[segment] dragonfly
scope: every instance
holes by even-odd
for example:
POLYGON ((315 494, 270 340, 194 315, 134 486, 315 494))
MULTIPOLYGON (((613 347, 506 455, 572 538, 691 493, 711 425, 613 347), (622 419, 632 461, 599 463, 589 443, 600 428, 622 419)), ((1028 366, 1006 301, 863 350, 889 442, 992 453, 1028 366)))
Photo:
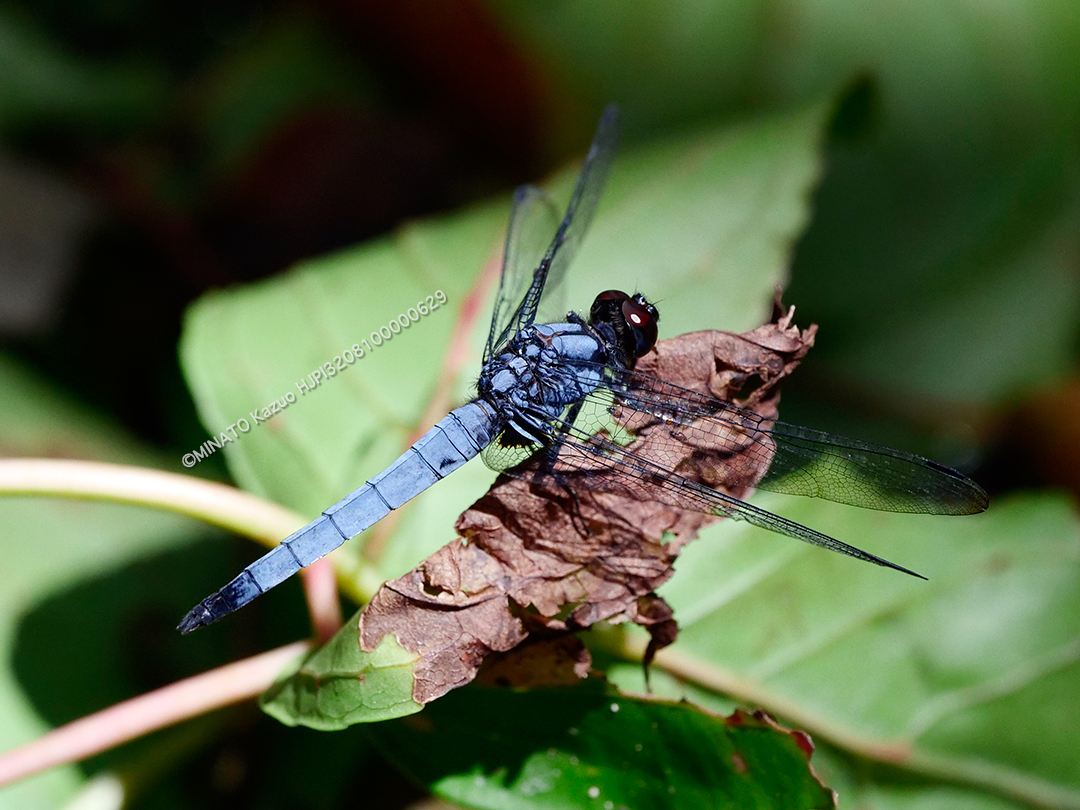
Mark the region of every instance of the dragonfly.
POLYGON ((635 363, 657 343, 659 310, 641 294, 608 289, 596 297, 586 318, 570 311, 561 322, 537 323, 539 313, 553 295, 589 228, 614 161, 619 139, 619 111, 613 104, 604 110, 563 218, 542 190, 530 184, 515 191, 504 249, 501 278, 474 399, 449 413, 386 468, 250 565, 220 590, 204 599, 185 616, 177 629, 186 634, 233 612, 351 539, 480 454, 491 468, 560 485, 570 491, 615 491, 641 499, 739 520, 852 557, 922 578, 911 570, 727 494, 732 485, 821 498, 865 508, 898 512, 957 515, 979 513, 988 506, 988 496, 975 481, 948 467, 910 453, 780 422, 635 371, 635 363), (691 474, 684 465, 687 447, 698 448, 699 463, 691 474), (650 441, 635 444, 634 435, 650 429, 650 441))

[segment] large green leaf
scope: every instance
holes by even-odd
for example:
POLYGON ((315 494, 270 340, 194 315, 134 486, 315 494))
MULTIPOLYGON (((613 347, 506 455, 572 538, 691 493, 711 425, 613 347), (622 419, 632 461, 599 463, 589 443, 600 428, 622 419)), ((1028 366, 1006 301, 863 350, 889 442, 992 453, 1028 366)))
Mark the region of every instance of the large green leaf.
MULTIPOLYGON (((290 392, 297 400, 268 422, 260 422, 224 447, 231 471, 242 486, 313 516, 387 465, 438 413, 428 413, 433 396, 442 412, 467 397, 478 366, 488 307, 470 296, 484 262, 497 261, 509 203, 503 200, 458 214, 409 226, 388 238, 304 265, 269 282, 208 295, 190 310, 181 346, 182 362, 205 426, 214 434, 290 392), (310 392, 302 393, 296 383, 439 289, 449 302, 310 392), (469 330, 469 356, 448 390, 439 375, 456 330, 469 330)), ((807 197, 818 173, 817 150, 828 105, 819 104, 790 115, 769 117, 733 127, 711 129, 645 147, 627 148, 620 157, 596 220, 568 277, 569 300, 584 308, 601 289, 636 286, 660 302, 663 335, 701 328, 747 329, 766 318, 774 286, 784 278, 787 251, 807 220, 807 197)), ((366 588, 404 572, 451 538, 453 519, 490 484, 491 474, 474 462, 405 508, 366 588)), ((574 166, 552 183, 554 196, 564 200, 577 173, 574 166)), ((347 544, 337 558, 357 567, 359 544, 347 544)))
POLYGON ((833 381, 842 377, 887 408, 911 401, 925 409, 940 401, 969 408, 1006 402, 1031 386, 1051 383, 1074 368, 1080 301, 1074 233, 1080 224, 1080 156, 1074 135, 1080 116, 1080 28, 1073 4, 1059 0, 973 7, 960 3, 869 4, 853 15, 849 4, 832 0, 798 1, 790 8, 800 19, 797 39, 769 39, 765 54, 770 84, 784 97, 795 98, 859 69, 873 75, 872 131, 861 140, 836 145, 818 200, 818 213, 796 260, 793 289, 834 337, 816 357, 833 381))
POLYGON ((915 780, 887 767, 867 768, 865 762, 855 757, 842 755, 822 742, 815 750, 813 761, 815 771, 823 781, 837 792, 839 807, 873 810, 1016 810, 1028 806, 976 788, 936 783, 925 780, 915 780))
POLYGON ((910 566, 930 577, 927 583, 875 568, 737 523, 713 526, 679 558, 676 575, 660 592, 673 607, 682 630, 672 655, 695 662, 694 677, 746 700, 759 701, 815 735, 875 759, 886 758, 899 767, 1052 806, 1080 807, 1079 730, 1071 720, 1080 710, 1080 527, 1074 507, 1059 497, 1027 495, 996 503, 987 514, 959 519, 890 515, 777 496, 755 498, 759 505, 910 566))
POLYGON ((683 808, 826 808, 834 806, 831 792, 820 784, 808 767, 805 741, 763 720, 740 712, 726 720, 689 704, 629 697, 610 690, 583 685, 579 688, 520 692, 469 687, 430 705, 422 714, 372 728, 372 734, 389 757, 442 797, 474 807, 527 809, 584 807, 683 808))
MULTIPOLYGON (((820 734, 813 734, 815 746, 812 765, 818 777, 838 794, 840 808, 866 808, 870 810, 1017 810, 1030 804, 1006 799, 978 784, 966 785, 946 784, 930 779, 914 779, 903 761, 894 767, 888 761, 875 763, 870 760, 881 758, 879 753, 851 748, 851 740, 841 740, 848 750, 843 750, 820 734)), ((741 704, 754 704, 757 700, 744 694, 741 701, 710 691, 691 681, 678 679, 654 667, 650 678, 654 695, 687 700, 720 714, 728 714, 741 704)), ((633 691, 642 691, 645 687, 640 664, 616 663, 606 669, 609 679, 633 691)), ((723 677, 732 685, 739 683, 732 691, 743 694, 748 681, 739 682, 741 677, 728 672, 723 677)), ((765 696, 758 687, 750 687, 759 697, 765 696)))

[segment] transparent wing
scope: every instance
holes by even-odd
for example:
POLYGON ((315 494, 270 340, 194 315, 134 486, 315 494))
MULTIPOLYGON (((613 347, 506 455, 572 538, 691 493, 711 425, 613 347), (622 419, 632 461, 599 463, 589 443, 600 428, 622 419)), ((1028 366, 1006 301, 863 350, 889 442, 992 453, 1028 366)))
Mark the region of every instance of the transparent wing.
POLYGON ((657 501, 680 508, 733 519, 743 520, 762 528, 859 559, 922 578, 920 574, 812 529, 759 508, 703 483, 686 478, 667 468, 659 459, 651 458, 604 437, 567 424, 565 436, 559 447, 559 455, 555 467, 556 478, 567 488, 609 492, 636 499, 657 501), (602 466, 590 470, 599 461, 602 466))
POLYGON ((545 445, 539 443, 514 441, 514 433, 512 429, 507 428, 481 451, 481 457, 487 467, 498 472, 504 472, 523 464, 536 454, 545 449, 545 445))
MULTIPOLYGON (((609 105, 603 113, 565 214, 546 250, 537 264, 518 304, 512 307, 516 297, 508 291, 520 286, 519 270, 524 266, 520 257, 511 260, 510 250, 504 256, 503 277, 485 355, 485 361, 496 354, 514 334, 534 322, 546 285, 558 283, 576 252, 582 238, 590 225, 617 151, 619 136, 619 114, 616 105, 609 105)), ((509 248, 516 218, 513 214, 507 243, 509 248)), ((518 192, 528 200, 528 186, 518 192)), ((531 224, 531 217, 523 214, 520 219, 531 224)), ((515 213, 519 203, 515 200, 515 213)), ((525 253, 516 251, 523 258, 525 253)))
POLYGON ((807 495, 873 509, 936 514, 967 514, 985 510, 988 498, 980 487, 962 474, 912 454, 781 423, 638 373, 608 370, 611 388, 599 388, 577 405, 569 408, 555 426, 556 438, 547 451, 514 472, 528 477, 551 476, 568 489, 610 492, 634 499, 656 501, 684 509, 732 518, 860 559, 917 576, 914 572, 804 526, 748 504, 738 498, 755 487, 792 494, 807 495))
POLYGON ((636 434, 646 430, 664 433, 670 450, 677 445, 686 447, 706 465, 702 474, 737 485, 751 486, 782 493, 815 497, 875 510, 912 513, 962 515, 984 511, 989 503, 987 493, 968 477, 934 461, 891 448, 776 421, 636 372, 619 371, 613 385, 624 411, 622 419, 636 434), (728 458, 737 455, 747 460, 729 471, 728 458))
POLYGON ((549 196, 536 186, 525 185, 515 191, 504 249, 502 272, 484 356, 485 365, 501 349, 508 331, 524 298, 525 292, 532 283, 534 272, 543 259, 551 238, 559 226, 558 212, 549 196))
MULTIPOLYGON (((850 505, 886 511, 934 514, 971 514, 985 510, 989 498, 977 484, 957 471, 916 455, 878 445, 779 422, 633 371, 609 372, 613 394, 591 396, 610 399, 608 419, 616 418, 618 428, 634 438, 648 434, 650 451, 665 458, 677 458, 684 468, 693 465, 700 479, 731 487, 757 487, 777 492, 821 498, 850 505)), ((592 406, 594 427, 602 430, 596 406, 592 406)))

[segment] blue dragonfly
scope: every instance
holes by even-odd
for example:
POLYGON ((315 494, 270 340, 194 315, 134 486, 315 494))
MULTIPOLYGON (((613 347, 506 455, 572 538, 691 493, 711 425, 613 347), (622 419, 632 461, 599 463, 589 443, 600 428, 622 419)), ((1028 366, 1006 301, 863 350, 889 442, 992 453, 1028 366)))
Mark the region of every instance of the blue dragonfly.
POLYGON ((919 456, 770 419, 634 371, 636 361, 650 351, 657 340, 659 312, 643 295, 611 290, 598 294, 586 319, 571 311, 563 322, 537 323, 538 315, 572 260, 592 220, 617 149, 619 133, 618 109, 611 105, 604 111, 562 221, 542 190, 527 184, 515 193, 505 245, 501 280, 474 400, 450 412, 391 465, 282 542, 190 611, 178 627, 183 634, 224 617, 343 544, 481 453, 491 468, 555 483, 570 492, 609 491, 737 520, 918 577, 913 571, 724 493, 733 485, 822 498, 871 509, 926 514, 973 514, 988 507, 987 493, 963 474, 919 456), (685 469, 686 447, 698 448, 693 474, 685 469), (642 450, 632 439, 648 427, 652 431, 642 450))

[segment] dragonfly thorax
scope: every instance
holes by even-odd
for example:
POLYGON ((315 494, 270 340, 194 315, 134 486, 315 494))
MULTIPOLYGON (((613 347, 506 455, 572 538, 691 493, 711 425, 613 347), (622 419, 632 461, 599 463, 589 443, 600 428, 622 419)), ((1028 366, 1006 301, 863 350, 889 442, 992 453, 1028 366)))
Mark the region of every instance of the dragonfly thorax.
POLYGON ((538 431, 548 433, 547 423, 560 415, 566 407, 582 400, 602 382, 601 366, 608 361, 609 350, 590 327, 579 323, 557 323, 530 326, 523 329, 508 343, 505 351, 490 361, 481 373, 477 388, 481 398, 495 407, 507 421, 528 437, 538 431))

